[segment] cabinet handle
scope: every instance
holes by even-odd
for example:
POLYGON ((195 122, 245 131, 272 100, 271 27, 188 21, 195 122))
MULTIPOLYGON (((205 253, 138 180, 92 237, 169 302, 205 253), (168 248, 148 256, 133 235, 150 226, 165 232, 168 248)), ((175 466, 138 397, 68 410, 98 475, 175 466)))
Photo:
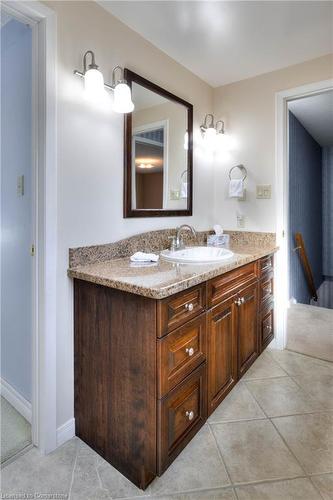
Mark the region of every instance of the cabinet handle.
POLYGON ((189 356, 191 357, 194 353, 194 348, 190 347, 192 348, 186 348, 185 351, 188 355, 189 356))
POLYGON ((194 307, 193 303, 186 303, 185 305, 185 309, 190 312, 193 311, 194 307))
POLYGON ((244 304, 245 303, 245 299, 246 298, 242 297, 241 297, 240 301, 241 299, 241 304, 244 304))
POLYGON ((186 413, 185 414, 188 419, 189 420, 191 421, 194 417, 194 412, 192 411, 186 411, 186 413))
POLYGON ((238 298, 233 302, 238 306, 242 305, 241 304, 241 300, 242 299, 238 298))

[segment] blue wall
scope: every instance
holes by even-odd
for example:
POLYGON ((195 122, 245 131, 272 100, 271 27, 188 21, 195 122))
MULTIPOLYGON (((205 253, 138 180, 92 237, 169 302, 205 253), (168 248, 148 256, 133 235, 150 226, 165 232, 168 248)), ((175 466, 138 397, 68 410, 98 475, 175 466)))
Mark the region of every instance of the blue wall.
POLYGON ((32 33, 31 28, 15 20, 11 20, 1 28, 1 236, 1 376, 25 398, 31 402, 32 346, 32 260, 29 252, 32 241, 32 206, 31 185, 32 163, 31 137, 32 55, 32 33), (25 179, 25 196, 17 196, 17 178, 22 175, 25 179))
POLYGON ((294 298, 300 303, 309 303, 311 297, 309 293, 298 253, 291 250, 295 247, 294 240, 294 234, 298 232, 302 233, 309 260, 313 271, 315 283, 317 289, 323 281, 322 277, 323 271, 322 266, 323 242, 322 223, 322 148, 305 129, 293 114, 289 111, 289 202, 290 240, 291 244, 289 260, 290 268, 290 298, 294 298))
POLYGON ((333 146, 323 148, 323 275, 329 277, 333 278, 333 146))

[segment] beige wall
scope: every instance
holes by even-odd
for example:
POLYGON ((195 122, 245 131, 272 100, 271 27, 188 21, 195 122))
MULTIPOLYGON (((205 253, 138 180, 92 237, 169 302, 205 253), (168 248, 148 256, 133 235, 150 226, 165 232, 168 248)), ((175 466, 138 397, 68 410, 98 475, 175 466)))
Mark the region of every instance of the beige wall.
POLYGON ((229 228, 235 227, 235 203, 225 199, 227 169, 237 161, 243 162, 249 170, 251 202, 244 204, 248 217, 247 229, 274 229, 274 200, 259 203, 252 199, 254 182, 274 182, 274 93, 279 90, 330 77, 332 59, 324 58, 278 72, 230 85, 215 90, 124 25, 94 2, 52 1, 45 3, 57 13, 58 58, 57 63, 58 163, 57 167, 58 205, 57 358, 57 426, 62 425, 73 417, 73 377, 72 284, 66 275, 69 247, 111 242, 139 232, 166 227, 172 227, 187 222, 199 229, 207 228, 217 221, 229 228), (123 117, 115 113, 98 109, 84 100, 82 80, 72 74, 74 69, 81 69, 83 52, 93 49, 107 82, 111 82, 111 69, 118 64, 125 66, 190 102, 194 105, 194 217, 184 218, 123 219, 123 117), (202 151, 199 129, 205 114, 213 111, 213 92, 215 95, 215 114, 225 119, 227 129, 239 140, 239 148, 230 162, 215 161, 215 183, 213 164, 202 151), (215 209, 212 194, 214 183, 216 192, 215 209))
POLYGON ((205 113, 212 111, 213 93, 211 87, 127 27, 94 2, 86 1, 51 1, 45 3, 57 13, 57 60, 58 165, 57 179, 58 185, 58 249, 57 318, 57 426, 62 425, 73 417, 73 381, 72 282, 67 278, 68 252, 69 247, 111 242, 130 235, 153 229, 176 226, 187 221, 202 230, 210 225, 213 209, 206 201, 210 197, 213 175, 213 165, 196 153, 194 165, 194 216, 185 218, 123 219, 123 116, 110 111, 104 111, 86 102, 83 93, 83 83, 81 79, 73 75, 73 69, 82 69, 82 58, 85 51, 92 48, 96 54, 96 60, 108 83, 111 79, 112 68, 118 64, 127 67, 195 105, 194 122, 197 129, 205 113))
POLYGON ((276 92, 319 81, 328 79, 333 77, 333 54, 317 59, 249 79, 223 86, 214 90, 214 111, 216 118, 225 120, 226 130, 236 141, 236 146, 234 151, 224 157, 218 157, 215 161, 215 218, 225 227, 229 229, 236 229, 236 211, 246 214, 246 230, 275 231, 275 205, 276 201, 274 193, 275 175, 275 96, 276 92), (247 201, 243 202, 228 198, 227 193, 229 168, 239 163, 243 163, 248 171, 248 177, 246 181, 247 201), (256 200, 255 195, 255 184, 272 184, 272 200, 256 200))

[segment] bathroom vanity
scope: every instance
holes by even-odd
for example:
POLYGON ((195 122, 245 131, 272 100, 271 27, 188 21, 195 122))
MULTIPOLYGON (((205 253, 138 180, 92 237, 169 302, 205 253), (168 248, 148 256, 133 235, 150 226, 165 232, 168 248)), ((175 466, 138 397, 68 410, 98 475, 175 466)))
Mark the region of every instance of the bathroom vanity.
POLYGON ((272 245, 236 255, 232 262, 198 267, 161 262, 155 267, 131 267, 128 258, 77 267, 68 272, 74 280, 75 369, 75 412, 76 434, 135 484, 144 490, 157 475, 161 475, 202 426, 207 419, 273 338, 273 249, 272 245))

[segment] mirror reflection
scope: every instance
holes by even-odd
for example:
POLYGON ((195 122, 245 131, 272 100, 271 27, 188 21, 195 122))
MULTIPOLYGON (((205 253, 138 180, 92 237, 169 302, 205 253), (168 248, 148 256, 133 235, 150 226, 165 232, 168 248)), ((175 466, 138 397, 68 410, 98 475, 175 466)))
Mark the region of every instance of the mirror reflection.
POLYGON ((132 114, 132 210, 186 210, 188 206, 188 124, 188 111, 186 107, 138 84, 133 81, 132 88, 132 96, 135 106, 135 110, 132 114))

